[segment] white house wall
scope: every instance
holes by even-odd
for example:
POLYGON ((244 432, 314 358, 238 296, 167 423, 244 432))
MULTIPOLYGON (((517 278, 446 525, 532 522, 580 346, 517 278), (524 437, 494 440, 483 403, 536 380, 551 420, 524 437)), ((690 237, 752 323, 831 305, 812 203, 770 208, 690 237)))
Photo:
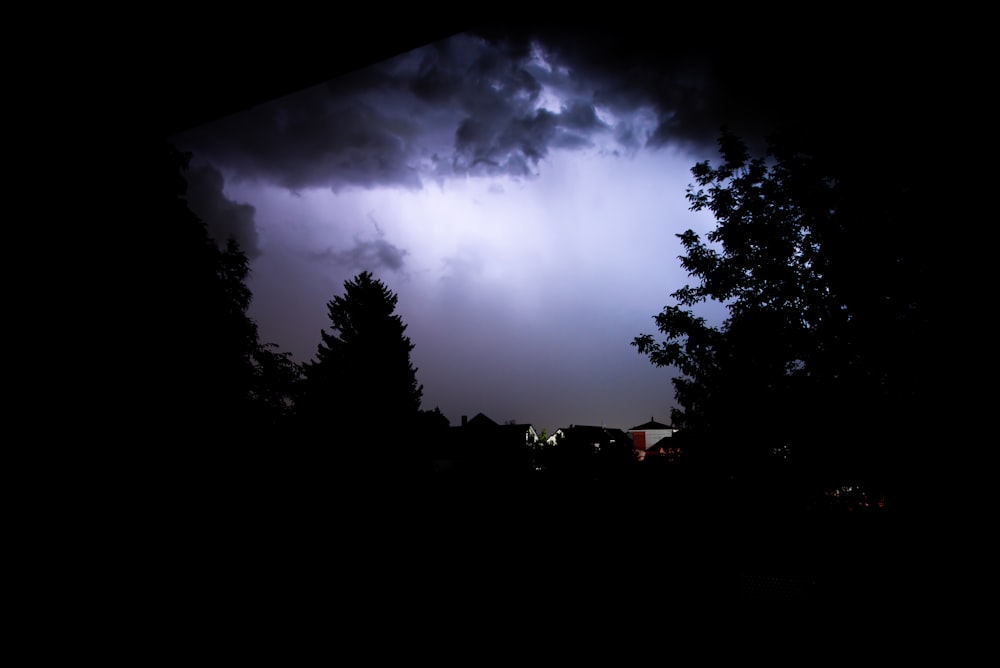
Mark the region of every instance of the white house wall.
POLYGON ((645 440, 646 448, 651 447, 663 438, 672 436, 675 430, 671 429, 657 429, 655 430, 637 430, 628 432, 630 436, 635 433, 645 433, 645 440))

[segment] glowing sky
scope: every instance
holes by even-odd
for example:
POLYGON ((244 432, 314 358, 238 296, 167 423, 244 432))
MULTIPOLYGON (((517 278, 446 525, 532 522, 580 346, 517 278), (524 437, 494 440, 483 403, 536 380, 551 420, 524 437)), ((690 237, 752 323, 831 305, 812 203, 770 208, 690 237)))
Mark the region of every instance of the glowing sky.
MULTIPOLYGON (((758 141, 779 112, 788 118, 835 101, 844 109, 821 62, 804 81, 768 71, 747 79, 735 74, 740 63, 710 55, 711 46, 653 49, 649 44, 556 30, 504 34, 462 34, 173 137, 174 144, 193 153, 188 201, 218 239, 234 234, 251 259, 252 315, 263 337, 301 362, 312 358, 328 321, 325 304, 358 272, 369 269, 399 295, 398 311, 407 325, 425 409, 439 408, 454 424, 481 411, 497 421, 514 420, 550 431, 577 423, 628 429, 652 418, 668 423, 673 396, 669 370, 654 368, 628 344, 640 333, 655 333, 652 317, 671 301, 668 294, 691 281, 680 267, 678 234, 689 228, 705 233, 714 223, 708 214, 690 212, 685 194, 695 162, 718 158, 714 142, 723 123, 758 141)), ((722 319, 717 306, 705 314, 722 319)))

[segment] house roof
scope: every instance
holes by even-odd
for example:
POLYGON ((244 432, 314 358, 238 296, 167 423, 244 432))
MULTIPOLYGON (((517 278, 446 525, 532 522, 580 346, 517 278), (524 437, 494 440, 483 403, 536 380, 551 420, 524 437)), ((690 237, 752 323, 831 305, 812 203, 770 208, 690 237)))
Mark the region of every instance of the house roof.
POLYGON ((672 428, 671 426, 655 421, 655 419, 651 417, 650 421, 633 427, 629 430, 631 431, 663 430, 672 428))
POLYGON ((496 428, 499 424, 484 414, 480 412, 466 422, 466 427, 485 428, 483 427, 496 428))
POLYGON ((608 428, 604 431, 616 441, 620 439, 625 442, 631 442, 632 440, 631 436, 623 430, 615 428, 608 428))

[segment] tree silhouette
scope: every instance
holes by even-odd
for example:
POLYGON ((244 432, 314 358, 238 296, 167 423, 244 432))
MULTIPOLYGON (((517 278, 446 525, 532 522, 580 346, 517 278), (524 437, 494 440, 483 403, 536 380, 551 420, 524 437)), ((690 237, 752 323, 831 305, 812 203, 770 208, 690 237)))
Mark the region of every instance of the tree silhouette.
POLYGON ((299 370, 288 354, 278 351, 275 344, 261 342, 256 322, 247 314, 253 295, 245 283, 250 271, 247 257, 232 238, 221 247, 208 233, 206 225, 190 210, 185 196, 187 186, 185 174, 191 156, 166 145, 163 166, 169 173, 164 204, 167 225, 161 231, 170 259, 169 274, 161 278, 165 287, 157 305, 161 314, 159 334, 165 344, 150 358, 158 362, 157 382, 170 391, 154 399, 161 414, 155 430, 210 437, 207 447, 246 445, 248 440, 259 442, 277 435, 290 412, 291 393, 299 370))
POLYGON ((924 321, 924 295, 921 291, 919 257, 905 243, 906 196, 885 179, 876 208, 872 206, 871 183, 842 168, 844 164, 807 151, 787 137, 772 136, 766 158, 751 159, 743 141, 724 130, 719 141, 722 162, 717 168, 704 161, 691 168, 698 185, 687 190, 692 210, 710 209, 718 223, 704 240, 690 230, 678 235, 685 249, 681 265, 701 283, 685 286, 670 294, 677 301, 653 318, 665 339, 657 343, 649 333, 636 337, 631 343, 655 365, 675 367, 681 374, 673 380, 678 405, 671 417, 706 462, 730 473, 794 465, 829 484, 845 478, 886 486, 894 453, 891 444, 906 440, 916 406, 912 359, 924 321), (725 304, 729 315, 720 326, 712 326, 693 309, 709 299, 725 304))
MULTIPOLYGON (((423 388, 417 383, 416 370, 411 363, 410 354, 414 346, 405 334, 406 326, 395 312, 398 296, 366 270, 344 284, 344 294, 336 296, 327 304, 332 332, 321 331, 321 340, 315 358, 304 365, 304 378, 296 406, 301 428, 307 430, 310 439, 320 432, 333 442, 353 446, 363 442, 379 445, 387 461, 406 457, 406 452, 391 452, 393 446, 407 440, 409 431, 417 424, 423 388)), ((371 465, 377 465, 376 455, 372 454, 371 465)))

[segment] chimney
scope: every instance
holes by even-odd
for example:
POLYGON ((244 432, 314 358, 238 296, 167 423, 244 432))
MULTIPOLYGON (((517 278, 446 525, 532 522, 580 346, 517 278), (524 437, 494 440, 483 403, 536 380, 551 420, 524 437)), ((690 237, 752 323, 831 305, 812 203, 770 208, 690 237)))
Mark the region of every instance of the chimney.
POLYGON ((467 426, 468 418, 466 415, 462 415, 461 418, 461 426, 463 427, 467 426))

